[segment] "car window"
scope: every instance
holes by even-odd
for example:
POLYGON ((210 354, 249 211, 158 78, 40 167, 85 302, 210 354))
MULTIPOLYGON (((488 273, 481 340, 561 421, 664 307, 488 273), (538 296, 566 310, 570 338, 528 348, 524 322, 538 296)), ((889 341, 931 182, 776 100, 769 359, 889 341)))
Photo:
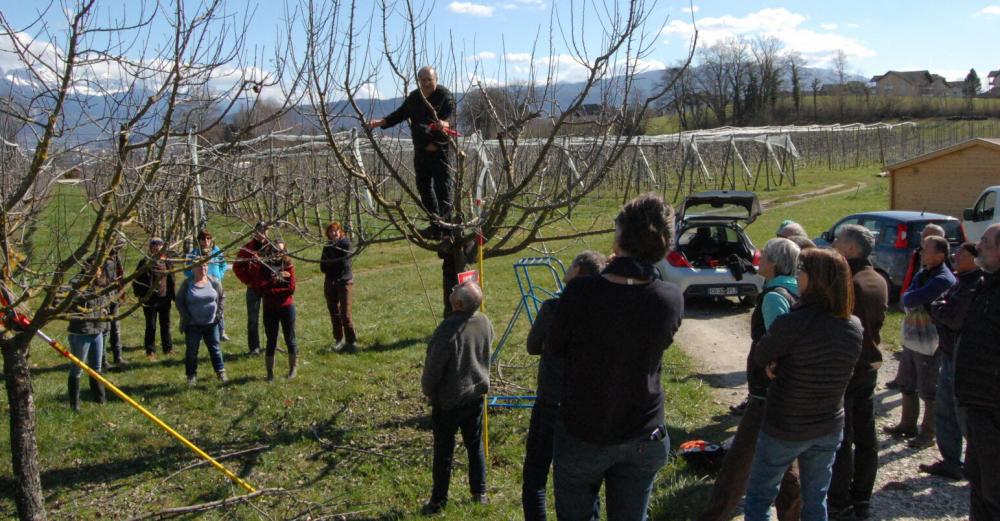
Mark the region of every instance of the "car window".
POLYGON ((923 229, 928 224, 933 223, 942 227, 945 232, 945 237, 951 244, 959 243, 963 241, 962 233, 959 220, 930 220, 928 221, 918 221, 910 222, 908 228, 908 239, 909 247, 914 248, 919 246, 923 229))
POLYGON ((894 245, 897 239, 899 223, 896 221, 882 220, 881 223, 882 230, 878 238, 877 244, 887 244, 894 245))
POLYGON ((875 217, 866 217, 858 223, 870 230, 873 235, 877 244, 883 229, 883 220, 875 217))
POLYGON ((994 191, 989 191, 981 197, 974 207, 974 221, 980 221, 989 220, 993 218, 997 200, 997 193, 994 191))
POLYGON ((837 237, 841 229, 844 225, 853 224, 860 224, 862 218, 858 217, 848 217, 843 220, 836 225, 833 231, 833 238, 837 237))

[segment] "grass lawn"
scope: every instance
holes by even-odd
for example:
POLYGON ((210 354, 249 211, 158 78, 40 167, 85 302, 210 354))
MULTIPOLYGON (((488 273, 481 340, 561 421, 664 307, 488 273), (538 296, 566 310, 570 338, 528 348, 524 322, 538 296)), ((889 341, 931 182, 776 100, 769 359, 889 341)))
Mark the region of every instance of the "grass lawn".
MULTIPOLYGON (((301 364, 297 380, 264 382, 263 358, 247 356, 244 293, 235 277, 227 274, 227 329, 233 340, 223 344, 230 384, 218 384, 202 348, 198 386, 190 388, 184 383, 183 337, 174 330, 175 354, 150 362, 143 356, 141 312, 122 322, 128 368, 107 373, 111 380, 209 453, 217 456, 255 448, 223 462, 257 488, 283 487, 287 492, 205 515, 211 519, 282 519, 353 512, 358 519, 404 519, 414 517, 430 492, 431 435, 429 409, 420 393, 419 380, 426 341, 441 316, 440 262, 433 253, 395 243, 375 246, 355 260, 354 318, 363 348, 356 355, 328 352, 332 342, 318 265, 298 262, 297 325, 301 364)), ((208 465, 186 469, 196 458, 117 398, 104 407, 85 400, 82 414, 71 414, 65 398, 67 363, 39 341, 31 352, 42 476, 51 518, 119 518, 242 494, 241 490, 208 465)), ((527 409, 490 411, 488 481, 492 504, 486 507, 469 505, 464 451, 459 445, 446 519, 515 519, 520 517, 520 474, 529 413, 527 409)), ((887 182, 870 169, 832 172, 800 171, 798 187, 784 186, 760 195, 763 200, 790 201, 798 194, 833 184, 866 184, 854 191, 768 211, 748 229, 756 245, 761 246, 784 218, 797 220, 816 236, 842 214, 887 207, 887 182)), ((711 390, 691 372, 690 362, 676 346, 665 353, 663 379, 672 445, 691 438, 715 439, 722 432, 717 421, 723 407, 712 400, 711 390)), ((712 480, 675 460, 658 475, 652 506, 655 519, 691 519, 707 493, 712 480)), ((499 339, 514 310, 518 295, 511 264, 518 257, 536 255, 526 250, 521 255, 487 260, 485 270, 486 307, 499 339)), ((527 322, 518 322, 501 356, 501 376, 494 371, 494 393, 522 394, 534 388, 536 360, 523 352, 527 322)), ((609 225, 621 196, 609 194, 595 197, 572 213, 575 225, 586 226, 596 217, 609 225)), ((566 263, 582 248, 609 250, 610 235, 545 245, 566 263)), ((0 487, 12 490, 10 454, 0 450, 0 487)), ((16 515, 11 492, 0 495, 0 516, 16 515)), ((220 220, 213 226, 221 244, 232 234, 220 220)), ((898 341, 898 324, 887 324, 884 337, 891 343, 898 341)), ((62 340, 66 337, 64 324, 53 324, 46 330, 62 340)), ((318 246, 301 253, 302 257, 319 258, 318 246)), ((139 261, 134 251, 125 262, 128 271, 139 261)), ((9 431, 0 430, 0 445, 9 445, 9 431)), ((287 361, 279 352, 278 368, 287 361)), ((65 212, 79 211, 64 204, 65 212)))

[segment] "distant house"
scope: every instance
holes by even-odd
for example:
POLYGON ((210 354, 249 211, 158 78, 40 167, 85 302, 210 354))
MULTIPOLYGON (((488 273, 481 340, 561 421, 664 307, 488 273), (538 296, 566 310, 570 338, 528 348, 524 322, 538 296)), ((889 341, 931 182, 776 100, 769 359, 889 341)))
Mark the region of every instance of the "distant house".
POLYGON ((990 71, 987 77, 988 79, 988 87, 984 95, 992 97, 1000 97, 1000 70, 996 70, 994 71, 990 71))
POLYGON ((890 208, 894 210, 926 211, 961 217, 963 209, 971 206, 985 187, 995 185, 1000 177, 1000 139, 975 138, 885 167, 890 179, 890 208))
POLYGON ((865 83, 860 81, 850 81, 843 84, 836 83, 832 84, 823 84, 820 89, 819 93, 823 95, 864 95, 868 93, 869 89, 865 83))
POLYGON ((942 76, 930 73, 926 70, 920 71, 889 71, 885 74, 872 77, 871 82, 875 84, 874 93, 878 95, 891 96, 921 96, 948 97, 953 95, 950 85, 942 76))

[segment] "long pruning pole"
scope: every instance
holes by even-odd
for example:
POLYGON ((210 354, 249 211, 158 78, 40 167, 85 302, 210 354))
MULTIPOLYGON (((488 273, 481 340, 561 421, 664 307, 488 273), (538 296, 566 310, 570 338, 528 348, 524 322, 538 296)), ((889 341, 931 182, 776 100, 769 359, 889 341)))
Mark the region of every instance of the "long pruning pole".
MULTIPOLYGON (((101 375, 75 356, 62 344, 39 329, 35 333, 47 343, 61 355, 69 360, 103 385, 124 401, 137 410, 153 423, 221 472, 232 481, 250 493, 255 493, 254 487, 239 477, 137 402, 101 375)), ((0 306, 10 309, 2 319, 4 326, 10 329, 25 328, 31 325, 30 319, 10 307, 10 301, 6 288, 0 288, 0 306)))

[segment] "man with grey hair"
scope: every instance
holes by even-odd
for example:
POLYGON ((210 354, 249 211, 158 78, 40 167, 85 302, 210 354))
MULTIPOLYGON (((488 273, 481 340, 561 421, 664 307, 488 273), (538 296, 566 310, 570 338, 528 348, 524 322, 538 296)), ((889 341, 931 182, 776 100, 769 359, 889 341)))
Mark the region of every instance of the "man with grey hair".
POLYGON ((374 119, 367 122, 367 128, 390 128, 405 120, 409 122, 413 147, 413 159, 417 187, 423 207, 429 214, 431 225, 420 232, 424 238, 431 239, 441 238, 442 228, 437 225, 437 220, 447 221, 451 216, 453 182, 450 170, 449 144, 450 122, 456 110, 455 98, 446 87, 438 85, 437 71, 432 66, 423 66, 417 72, 418 89, 413 90, 398 109, 382 119, 374 119))
POLYGON ((875 420, 874 397, 878 370, 883 360, 879 349, 881 328, 884 322, 888 305, 888 287, 884 278, 873 267, 869 259, 875 243, 875 237, 869 229, 861 225, 850 224, 840 227, 832 247, 846 258, 851 270, 855 298, 852 314, 859 318, 863 327, 862 351, 845 393, 844 404, 845 417, 843 439, 833 464, 833 475, 828 493, 830 519, 864 519, 870 515, 870 503, 878 466, 878 447, 875 420))
MULTIPOLYGON (((525 459, 522 468, 522 504, 525 521, 546 520, 546 489, 548 476, 553 457, 554 434, 555 424, 558 418, 564 377, 564 358, 549 352, 543 352, 550 326, 558 308, 559 297, 546 300, 540 307, 527 337, 526 347, 529 354, 542 356, 539 364, 536 397, 532 411, 526 443, 525 459)), ((563 281, 566 285, 573 279, 583 276, 599 276, 607 261, 603 254, 588 250, 577 255, 564 275, 563 281)), ((595 503, 595 519, 598 511, 595 503)))
POLYGON ((490 320, 478 310, 483 298, 482 289, 474 282, 468 281, 455 287, 450 296, 453 312, 444 319, 434 332, 428 345, 421 382, 422 392, 430 400, 434 442, 433 457, 433 487, 430 501, 423 506, 424 514, 432 514, 441 510, 447 503, 456 432, 461 430, 469 461, 469 483, 473 501, 487 504, 485 464, 482 440, 483 397, 489 390, 489 359, 494 333, 490 320))
POLYGON ((955 393, 959 408, 959 417, 964 419, 967 444, 964 470, 970 484, 970 521, 1000 520, 1000 455, 1000 382, 1000 281, 1000 224, 993 224, 985 230, 977 246, 977 263, 985 274, 974 295, 973 300, 965 317, 955 353, 955 393))

